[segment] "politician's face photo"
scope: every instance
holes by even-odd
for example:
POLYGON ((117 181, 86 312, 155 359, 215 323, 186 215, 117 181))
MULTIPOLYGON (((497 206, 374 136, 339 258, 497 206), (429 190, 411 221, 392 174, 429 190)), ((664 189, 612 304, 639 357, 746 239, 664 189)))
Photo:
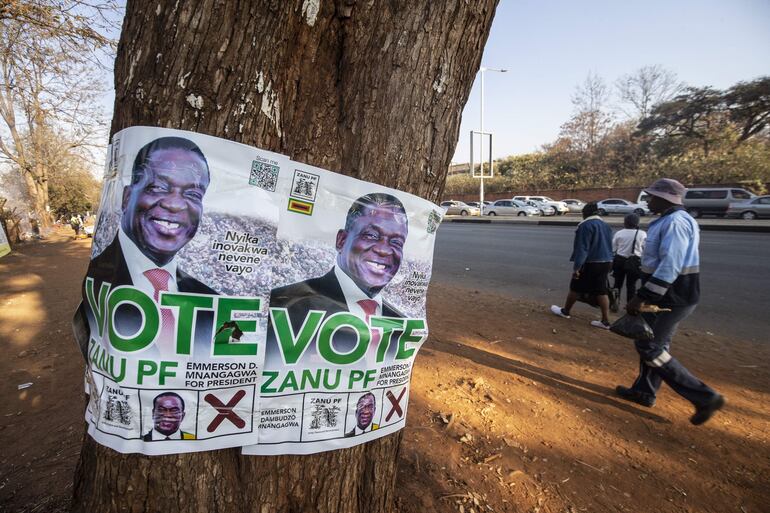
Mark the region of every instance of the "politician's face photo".
POLYGON ((364 431, 372 422, 376 411, 376 403, 374 395, 369 393, 361 397, 358 402, 355 414, 357 421, 357 426, 364 431))
POLYGON ((146 161, 136 173, 140 174, 131 185, 124 188, 122 228, 145 255, 156 263, 163 264, 171 260, 196 234, 203 210, 203 198, 209 183, 209 171, 205 160, 198 154, 187 149, 177 148, 164 148, 150 152, 146 161))
POLYGON ((404 246, 408 232, 407 218, 402 211, 389 206, 373 205, 366 208, 363 215, 356 217, 347 229, 339 231, 336 242, 339 266, 362 290, 374 294, 378 292, 392 280, 400 268, 404 246))
POLYGON ((170 436, 178 431, 185 416, 184 405, 181 399, 175 395, 164 395, 156 398, 153 408, 153 421, 155 430, 167 436, 170 436))

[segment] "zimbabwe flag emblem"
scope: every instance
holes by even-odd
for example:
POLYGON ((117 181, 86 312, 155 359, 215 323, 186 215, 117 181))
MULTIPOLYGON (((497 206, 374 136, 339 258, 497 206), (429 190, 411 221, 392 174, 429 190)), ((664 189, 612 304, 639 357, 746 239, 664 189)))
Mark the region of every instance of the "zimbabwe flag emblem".
POLYGON ((288 207, 289 211, 298 213, 306 215, 312 215, 314 205, 310 202, 300 200, 292 198, 289 198, 288 207))

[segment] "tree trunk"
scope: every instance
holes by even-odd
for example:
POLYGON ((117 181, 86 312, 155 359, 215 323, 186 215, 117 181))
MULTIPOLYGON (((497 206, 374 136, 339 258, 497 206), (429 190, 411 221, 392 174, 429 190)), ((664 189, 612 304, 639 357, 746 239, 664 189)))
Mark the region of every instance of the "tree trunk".
MULTIPOLYGON (((42 182, 37 178, 35 173, 30 171, 22 171, 22 175, 31 204, 32 210, 35 212, 40 225, 45 227, 50 226, 50 214, 47 209, 48 203, 48 191, 47 182, 42 182)), ((35 164, 35 168, 37 172, 38 166, 35 164)))
MULTIPOLYGON (((439 199, 458 135, 461 114, 475 76, 498 0, 315 0, 230 2, 210 0, 167 2, 129 0, 116 62, 116 97, 112 133, 136 124, 191 130, 283 153, 294 159, 434 199, 439 199)), ((76 512, 341 512, 384 512, 393 510, 396 469, 401 433, 355 447, 308 456, 242 457, 239 449, 166 456, 122 455, 97 444, 86 435, 76 473, 72 510, 76 512)))

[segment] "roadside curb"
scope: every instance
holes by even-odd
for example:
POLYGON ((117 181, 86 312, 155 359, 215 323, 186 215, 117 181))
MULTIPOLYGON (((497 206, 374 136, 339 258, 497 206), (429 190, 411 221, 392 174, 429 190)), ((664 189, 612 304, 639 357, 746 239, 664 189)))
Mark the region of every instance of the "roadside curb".
MULTIPOLYGON (((445 217, 443 222, 462 223, 518 225, 559 226, 577 226, 580 220, 538 220, 500 219, 461 217, 456 218, 452 217, 445 217)), ((756 225, 748 224, 727 224, 705 223, 698 221, 701 231, 727 231, 740 232, 763 233, 770 233, 770 224, 760 224, 756 225)), ((639 226, 643 228, 647 227, 649 223, 646 219, 643 219, 639 226)), ((615 223, 607 223, 611 226, 616 227, 622 226, 622 218, 619 218, 621 222, 615 223)))
POLYGON ((770 232, 770 226, 734 225, 724 225, 702 224, 698 223, 702 231, 724 231, 747 232, 753 232, 757 233, 766 232, 770 232))

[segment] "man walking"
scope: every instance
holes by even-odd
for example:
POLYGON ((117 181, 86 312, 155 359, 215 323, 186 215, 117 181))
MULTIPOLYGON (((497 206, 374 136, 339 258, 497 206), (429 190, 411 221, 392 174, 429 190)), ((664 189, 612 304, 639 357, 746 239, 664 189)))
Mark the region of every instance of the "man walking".
POLYGON ((603 329, 610 329, 609 317, 608 275, 611 269, 613 257, 612 250, 612 231, 608 224, 597 215, 598 209, 596 202, 592 202, 585 205, 582 211, 584 220, 579 224, 575 235, 573 252, 570 260, 574 263, 570 289, 563 308, 556 305, 551 305, 551 313, 564 318, 570 318, 571 309, 581 294, 594 296, 601 311, 602 321, 594 320, 590 322, 592 326, 603 329))
POLYGON ((654 406, 657 392, 663 380, 676 392, 695 405, 695 412, 690 421, 697 426, 704 423, 726 403, 724 398, 693 375, 675 358, 669 353, 670 344, 678 324, 694 311, 699 300, 699 227, 682 205, 682 199, 686 190, 682 184, 673 179, 660 179, 644 191, 651 195, 648 205, 652 212, 661 216, 649 225, 647 239, 642 258, 642 279, 644 284, 625 308, 630 315, 639 315, 643 305, 650 304, 672 310, 668 312, 642 314, 653 329, 654 339, 649 341, 637 340, 634 345, 640 357, 640 373, 631 387, 618 386, 615 391, 623 398, 648 407, 654 406))

